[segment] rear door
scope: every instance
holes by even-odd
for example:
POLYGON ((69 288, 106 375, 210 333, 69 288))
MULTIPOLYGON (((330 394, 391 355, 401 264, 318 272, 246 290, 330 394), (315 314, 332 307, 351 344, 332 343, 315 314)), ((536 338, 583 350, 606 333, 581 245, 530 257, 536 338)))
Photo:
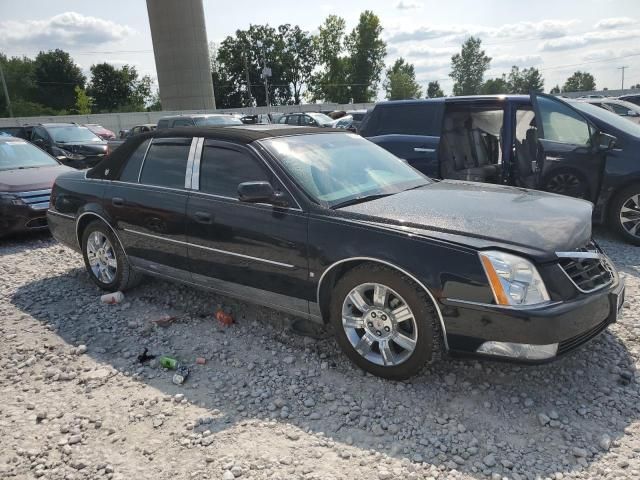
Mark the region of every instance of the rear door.
POLYGON ((437 178, 441 177, 438 156, 438 148, 441 132, 444 108, 444 102, 421 102, 413 104, 405 104, 401 103, 377 106, 362 133, 365 137, 406 161, 412 166, 426 175, 437 178))
POLYGON ((258 303, 267 304, 306 314, 309 310, 304 287, 308 278, 307 251, 307 217, 264 161, 255 152, 244 146, 200 138, 201 143, 196 151, 192 189, 187 208, 187 226, 190 264, 193 277, 196 281, 232 295, 254 298, 258 303), (238 184, 250 181, 269 181, 276 191, 281 191, 288 199, 288 207, 240 202, 238 198, 238 184))
POLYGON ((134 151, 128 160, 118 181, 111 182, 106 191, 105 207, 119 232, 129 259, 137 266, 177 278, 188 279, 188 265, 186 240, 185 217, 188 193, 185 187, 186 173, 191 152, 192 138, 163 138, 146 140, 134 151))
POLYGON ((535 123, 540 148, 537 183, 537 188, 543 190, 589 200, 595 202, 600 188, 606 155, 592 143, 597 130, 582 114, 565 102, 553 96, 539 93, 530 95, 535 113, 535 123))

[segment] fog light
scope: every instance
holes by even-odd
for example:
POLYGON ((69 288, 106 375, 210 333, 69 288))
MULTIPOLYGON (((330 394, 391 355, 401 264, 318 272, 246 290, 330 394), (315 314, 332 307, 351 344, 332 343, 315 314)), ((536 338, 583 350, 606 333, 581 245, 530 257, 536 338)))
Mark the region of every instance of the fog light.
POLYGON ((554 357, 557 353, 558 343, 543 345, 539 345, 503 342, 489 341, 484 343, 478 348, 476 352, 498 356, 528 360, 540 360, 554 357))

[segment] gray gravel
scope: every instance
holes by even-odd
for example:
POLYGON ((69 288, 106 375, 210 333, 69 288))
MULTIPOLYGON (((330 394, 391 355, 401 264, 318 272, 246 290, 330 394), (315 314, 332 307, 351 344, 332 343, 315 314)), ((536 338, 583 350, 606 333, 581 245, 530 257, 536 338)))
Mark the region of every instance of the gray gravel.
POLYGON ((101 305, 98 291, 84 274, 80 256, 45 236, 29 236, 0 242, 0 478, 89 479, 435 479, 640 478, 640 374, 635 373, 639 360, 640 250, 599 232, 598 239, 627 278, 628 292, 624 318, 586 347, 550 365, 531 367, 465 360, 443 360, 409 382, 389 382, 361 373, 346 360, 330 337, 318 340, 296 336, 288 327, 292 319, 275 312, 157 280, 150 280, 129 293, 121 305, 101 305), (183 386, 172 383, 173 372, 160 368, 157 358, 140 365, 137 358, 146 346, 150 355, 173 355, 191 369, 183 386), (213 317, 217 303, 231 308, 237 323, 222 328, 213 317), (164 327, 152 322, 168 314, 176 320, 164 327), (205 357, 206 365, 195 365, 196 357, 205 357))

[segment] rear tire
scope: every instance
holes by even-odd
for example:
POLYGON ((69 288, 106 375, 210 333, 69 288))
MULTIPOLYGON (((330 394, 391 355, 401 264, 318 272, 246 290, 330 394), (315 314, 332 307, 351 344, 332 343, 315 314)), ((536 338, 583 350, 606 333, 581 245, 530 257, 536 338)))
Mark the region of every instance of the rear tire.
POLYGON ((330 319, 339 345, 351 361, 367 372, 386 379, 403 380, 418 374, 440 349, 441 341, 436 310, 427 293, 408 277, 391 268, 372 263, 368 263, 348 271, 337 283, 331 295, 330 319))
POLYGON ((612 200, 608 209, 610 225, 618 234, 628 242, 640 246, 640 185, 636 184, 625 188, 618 192, 612 200))
POLYGON ((102 289, 111 292, 124 291, 137 285, 141 279, 141 274, 135 271, 129 262, 127 257, 118 240, 109 226, 99 220, 94 220, 85 227, 82 237, 82 251, 86 269, 93 282, 102 289))

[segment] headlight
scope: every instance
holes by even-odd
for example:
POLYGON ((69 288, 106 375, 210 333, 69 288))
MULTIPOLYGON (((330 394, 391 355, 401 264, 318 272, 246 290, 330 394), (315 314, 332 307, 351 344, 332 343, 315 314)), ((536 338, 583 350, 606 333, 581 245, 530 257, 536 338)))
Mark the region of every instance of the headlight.
POLYGON ((496 303, 500 305, 521 306, 533 305, 548 302, 550 298, 543 281, 534 265, 526 259, 510 254, 498 251, 484 251, 479 253, 480 259, 494 294, 496 303))
POLYGON ((12 205, 25 205, 24 201, 19 197, 13 194, 6 192, 0 192, 0 203, 2 203, 12 205))

